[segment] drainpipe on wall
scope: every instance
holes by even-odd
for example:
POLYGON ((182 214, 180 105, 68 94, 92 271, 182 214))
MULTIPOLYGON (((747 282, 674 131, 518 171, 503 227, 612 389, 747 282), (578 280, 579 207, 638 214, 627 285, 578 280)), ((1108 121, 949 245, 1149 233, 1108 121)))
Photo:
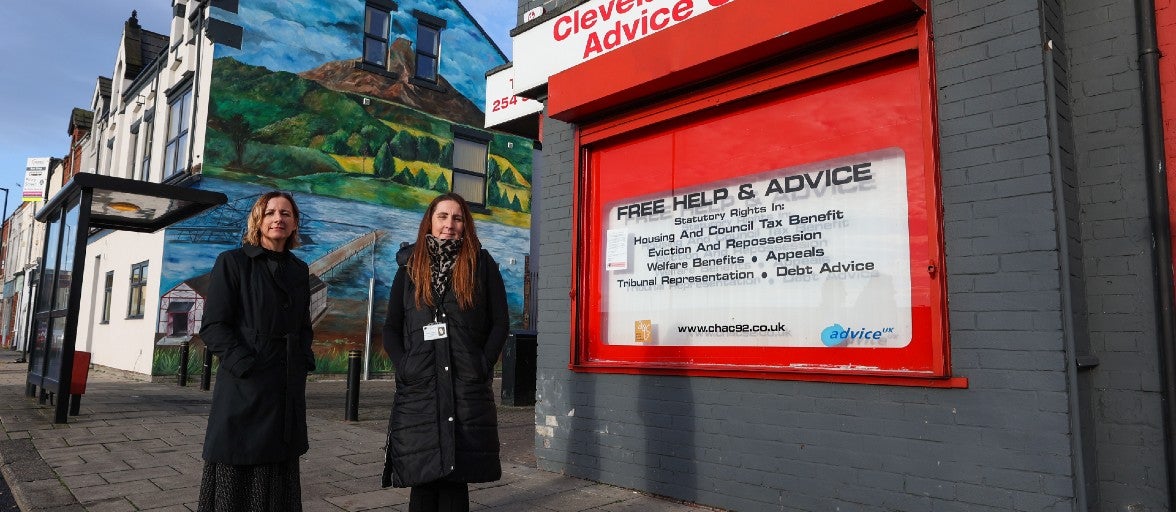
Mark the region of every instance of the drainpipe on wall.
POLYGON ((1161 396, 1169 506, 1176 505, 1176 411, 1171 402, 1176 396, 1176 348, 1173 343, 1176 326, 1173 315, 1173 278, 1170 222, 1168 205, 1159 74, 1160 55, 1157 42, 1154 0, 1137 0, 1138 40, 1145 149, 1145 159, 1153 249, 1153 260, 1157 318, 1157 339, 1160 362, 1161 396))
MULTIPOLYGON (((202 49, 205 37, 206 20, 208 15, 207 8, 201 5, 200 9, 198 26, 194 33, 194 37, 196 48, 195 66, 193 75, 192 102, 189 120, 190 125, 189 130, 187 157, 185 173, 190 175, 194 157, 193 153, 195 146, 198 111, 202 58, 202 49)), ((204 136, 207 140, 207 129, 204 136)))
POLYGON ((1047 40, 1044 46, 1043 58, 1049 139, 1050 167, 1054 191, 1055 223, 1057 227, 1058 258, 1064 346, 1066 354, 1066 370, 1070 424, 1071 428, 1072 469, 1074 476, 1075 510, 1090 510, 1091 497, 1087 490, 1091 477, 1086 466, 1086 443, 1084 438, 1091 434, 1084 429, 1081 421, 1082 399, 1080 392, 1078 354, 1074 321, 1074 310, 1071 280, 1069 219, 1066 206, 1060 142, 1060 132, 1057 122, 1059 109, 1057 105, 1054 66, 1054 49, 1052 40, 1047 40))

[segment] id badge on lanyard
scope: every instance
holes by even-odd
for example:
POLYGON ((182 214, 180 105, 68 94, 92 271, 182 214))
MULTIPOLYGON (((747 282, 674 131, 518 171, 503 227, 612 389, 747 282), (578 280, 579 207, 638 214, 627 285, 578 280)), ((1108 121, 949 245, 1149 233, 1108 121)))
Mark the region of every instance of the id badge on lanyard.
POLYGON ((423 326, 424 340, 429 341, 447 338, 447 323, 435 321, 423 326))

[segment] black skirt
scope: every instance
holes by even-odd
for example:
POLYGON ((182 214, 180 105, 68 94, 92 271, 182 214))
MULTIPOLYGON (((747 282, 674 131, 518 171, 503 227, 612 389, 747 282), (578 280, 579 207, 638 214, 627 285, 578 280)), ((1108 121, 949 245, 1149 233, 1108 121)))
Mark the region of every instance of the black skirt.
POLYGON ((291 461, 262 465, 234 465, 206 462, 203 469, 199 498, 198 512, 238 512, 281 511, 302 512, 299 459, 295 458, 291 461))

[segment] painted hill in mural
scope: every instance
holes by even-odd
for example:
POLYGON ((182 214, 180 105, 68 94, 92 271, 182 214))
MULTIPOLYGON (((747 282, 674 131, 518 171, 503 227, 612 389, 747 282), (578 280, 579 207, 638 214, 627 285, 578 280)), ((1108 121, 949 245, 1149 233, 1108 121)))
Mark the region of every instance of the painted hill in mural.
MULTIPOLYGON (((452 185, 453 147, 453 124, 461 124, 392 100, 331 89, 318 82, 292 73, 246 64, 227 56, 215 60, 212 76, 205 172, 214 177, 263 183, 269 186, 413 209, 452 185)), ((516 212, 530 212, 531 140, 500 133, 490 132, 484 202, 488 206, 516 212)))
POLYGON ((355 60, 333 61, 298 75, 305 78, 337 91, 364 95, 406 105, 421 111, 460 123, 476 127, 484 126, 484 114, 480 108, 450 85, 444 77, 439 74, 435 88, 415 84, 410 80, 415 74, 415 55, 410 41, 399 37, 391 46, 389 58, 389 70, 395 77, 374 73, 357 68, 355 60))

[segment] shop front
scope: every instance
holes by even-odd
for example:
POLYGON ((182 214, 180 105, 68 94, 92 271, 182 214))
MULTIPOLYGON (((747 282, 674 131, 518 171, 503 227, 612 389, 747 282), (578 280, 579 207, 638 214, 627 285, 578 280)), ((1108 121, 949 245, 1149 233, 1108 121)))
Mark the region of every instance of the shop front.
MULTIPOLYGON (((540 467, 703 504, 741 510, 929 510, 945 506, 1029 510, 1042 503, 1065 503, 1064 509, 1098 509, 1110 503, 1161 503, 1164 483, 1144 485, 1131 496, 1100 495, 1121 477, 1097 471, 1125 455, 1099 444, 1096 383, 1101 359, 1092 353, 1086 290, 1083 248, 1081 176, 1069 102, 1070 63, 1052 50, 1066 12, 1052 4, 974 6, 967 2, 868 0, 784 3, 773 0, 596 0, 547 3, 520 1, 521 25, 513 31, 515 61, 488 75, 487 125, 540 136, 543 145, 536 444, 540 467)), ((1144 464, 1163 474, 1165 463, 1153 454, 1144 464)), ((1153 443, 1163 435, 1155 431, 1139 435, 1153 443)))

